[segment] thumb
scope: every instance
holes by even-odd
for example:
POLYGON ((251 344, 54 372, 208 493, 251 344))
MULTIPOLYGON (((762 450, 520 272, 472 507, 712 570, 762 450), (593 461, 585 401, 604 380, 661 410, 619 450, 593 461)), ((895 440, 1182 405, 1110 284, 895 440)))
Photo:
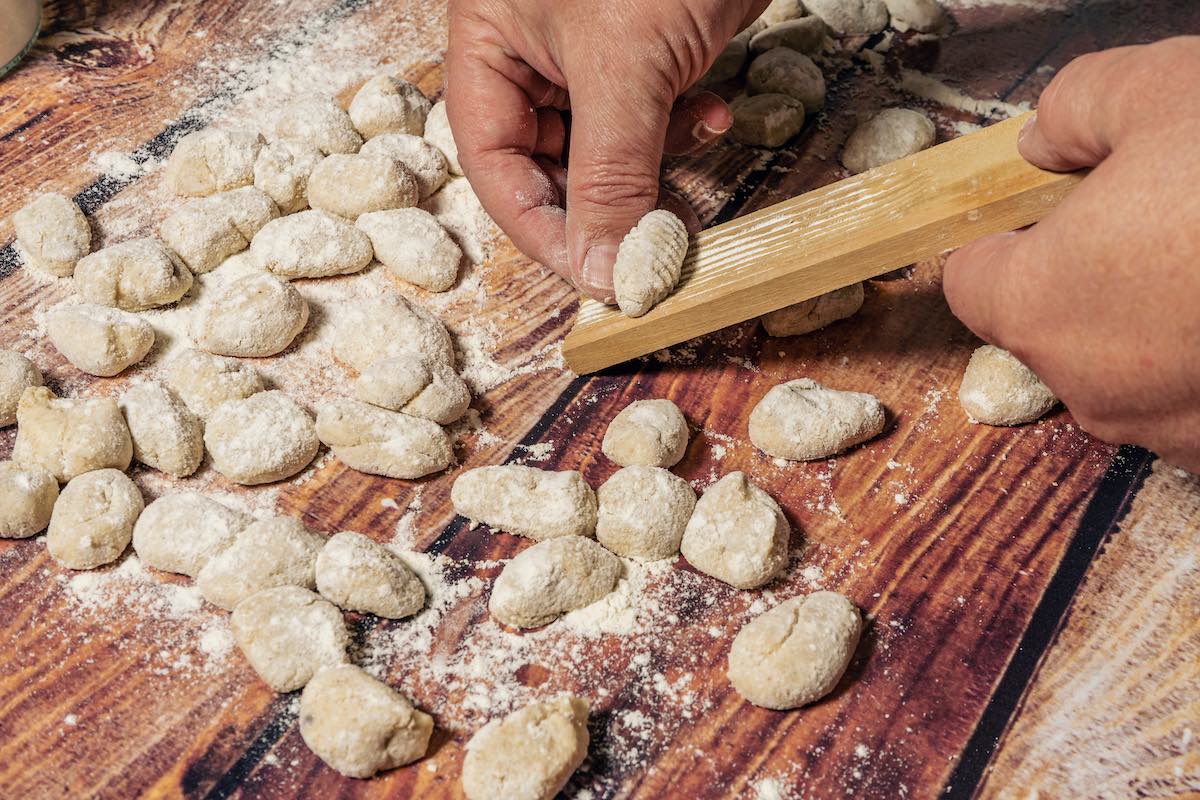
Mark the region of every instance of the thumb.
POLYGON ((1015 296, 1027 243, 1033 231, 1021 231, 987 236, 957 250, 946 262, 943 274, 943 291, 952 312, 979 337, 990 343, 1003 347, 1010 340, 1012 324, 1020 307, 1020 300, 1015 296))

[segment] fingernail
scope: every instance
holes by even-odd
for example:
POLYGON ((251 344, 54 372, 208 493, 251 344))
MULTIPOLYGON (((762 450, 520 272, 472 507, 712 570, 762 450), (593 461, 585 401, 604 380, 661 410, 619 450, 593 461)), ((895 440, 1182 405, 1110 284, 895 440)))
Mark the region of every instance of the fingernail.
POLYGON ((612 283, 612 275, 617 253, 617 246, 611 245, 596 245, 588 250, 583 263, 581 277, 581 284, 578 288, 591 296, 608 303, 614 303, 612 283))
POLYGON ((1018 135, 1018 144, 1022 143, 1036 128, 1037 118, 1036 111, 1023 125, 1018 135))

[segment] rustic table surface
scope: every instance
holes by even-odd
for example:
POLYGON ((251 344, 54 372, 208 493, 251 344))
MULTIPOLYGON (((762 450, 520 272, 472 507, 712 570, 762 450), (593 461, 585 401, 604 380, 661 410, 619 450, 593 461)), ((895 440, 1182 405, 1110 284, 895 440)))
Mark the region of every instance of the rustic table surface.
MULTIPOLYGON (((949 314, 940 290, 940 264, 918 264, 907 278, 870 283, 863 312, 812 336, 772 340, 750 323, 593 377, 565 372, 556 350, 578 303, 569 290, 498 238, 456 289, 436 299, 373 273, 305 288, 316 308, 311 341, 262 366, 270 381, 311 404, 336 391, 347 374, 329 358, 321 304, 367 291, 404 291, 435 308, 458 338, 479 413, 458 429, 460 467, 420 483, 358 475, 327 454, 293 483, 251 490, 229 485, 209 469, 182 483, 134 469, 148 497, 177 485, 199 485, 259 511, 295 514, 320 531, 355 529, 415 551, 431 590, 430 609, 414 621, 386 622, 351 614, 356 657, 438 718, 429 758, 366 782, 340 777, 304 748, 296 722, 296 697, 271 693, 230 645, 226 615, 203 604, 186 580, 142 568, 134 557, 95 573, 71 575, 49 559, 42 539, 0 542, 0 796, 7 797, 456 797, 464 742, 484 721, 529 699, 572 688, 593 701, 591 753, 566 790, 573 797, 1162 797, 1200 794, 1200 482, 1135 448, 1115 448, 1089 438, 1063 409, 1018 430, 969 425, 954 400, 959 377, 977 341, 949 314), (793 569, 767 593, 733 591, 677 562, 631 572, 621 606, 519 637, 497 628, 485 612, 488 583, 524 542, 464 525, 447 503, 456 469, 509 461, 582 471, 596 487, 615 469, 598 451, 606 422, 631 399, 671 397, 693 425, 693 442, 678 471, 698 486, 742 468, 781 501, 796 529, 793 569), (783 714, 746 705, 724 680, 728 642, 746 619, 772 602, 819 587, 845 592, 868 613, 869 627, 846 677, 828 700, 783 714), (827 463, 780 465, 751 448, 745 433, 748 411, 772 384, 800 376, 879 395, 892 415, 883 437, 827 463)), ((49 1, 42 34, 27 63, 0 84, 0 345, 30 354, 61 394, 116 394, 131 380, 83 377, 37 335, 39 310, 71 295, 70 281, 45 282, 18 266, 8 217, 42 186, 74 196, 93 218, 100 245, 148 232, 179 202, 162 188, 158 165, 181 135, 207 125, 260 127, 288 96, 307 92, 340 96, 387 64, 439 95, 446 9, 432 0, 108 0, 49 1)), ((671 161, 665 176, 708 222, 723 221, 838 178, 837 154, 856 115, 885 103, 910 103, 933 114, 943 140, 1031 105, 1059 67, 1084 52, 1200 30, 1200 6, 1190 0, 955 0, 955 33, 940 43, 902 35, 860 43, 827 65, 832 87, 824 114, 788 147, 773 153, 723 143, 702 158, 671 161)), ((159 330, 167 341, 132 378, 156 374, 173 333, 159 330)), ((15 430, 0 431, 0 457, 10 453, 15 430)))

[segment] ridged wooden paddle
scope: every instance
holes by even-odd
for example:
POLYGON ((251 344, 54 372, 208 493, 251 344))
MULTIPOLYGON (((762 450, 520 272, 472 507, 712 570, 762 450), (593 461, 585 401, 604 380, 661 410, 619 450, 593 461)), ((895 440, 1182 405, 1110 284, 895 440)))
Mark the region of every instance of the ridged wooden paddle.
POLYGON ((577 374, 589 373, 937 255, 988 234, 1013 230, 1036 222, 1059 203, 1083 178, 1083 173, 1051 173, 1029 165, 1017 151, 1017 135, 1029 114, 999 123, 893 163, 841 181, 712 228, 693 236, 676 293, 641 318, 627 318, 616 309, 588 299, 582 302, 574 328, 564 340, 563 351, 567 363, 577 374))

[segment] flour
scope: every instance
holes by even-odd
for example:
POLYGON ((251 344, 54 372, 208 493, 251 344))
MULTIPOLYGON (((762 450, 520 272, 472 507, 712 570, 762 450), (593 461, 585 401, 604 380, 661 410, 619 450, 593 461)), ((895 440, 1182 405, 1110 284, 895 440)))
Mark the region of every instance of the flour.
POLYGON ((975 98, 948 86, 936 77, 910 69, 901 69, 897 87, 914 95, 951 108, 997 120, 1017 116, 1030 110, 1032 106, 1027 102, 1013 104, 997 99, 985 99, 975 98))

